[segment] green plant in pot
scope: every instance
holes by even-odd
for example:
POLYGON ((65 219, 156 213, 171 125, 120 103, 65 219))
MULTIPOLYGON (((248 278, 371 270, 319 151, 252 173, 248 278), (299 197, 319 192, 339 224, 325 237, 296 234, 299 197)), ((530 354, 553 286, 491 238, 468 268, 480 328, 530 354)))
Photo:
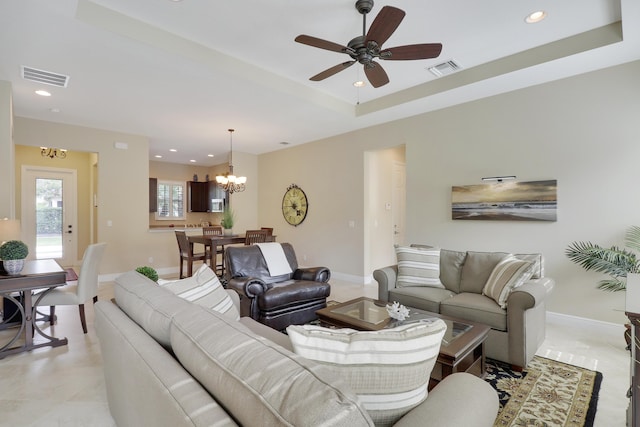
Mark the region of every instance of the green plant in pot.
MULTIPOLYGON (((615 246, 605 248, 590 242, 572 242, 564 252, 570 260, 581 266, 587 271, 593 271, 608 274, 609 278, 598 281, 598 288, 607 291, 613 292, 626 290, 627 286, 628 275, 640 273, 640 261, 637 256, 640 251, 640 226, 632 226, 627 229, 625 236, 625 249, 615 246)), ((628 350, 631 344, 630 325, 625 324, 626 329, 624 336, 628 350)))
POLYGON ((136 271, 141 274, 145 276, 151 280, 155 282, 157 282, 159 277, 157 272, 154 268, 147 266, 143 266, 136 268, 136 271))
POLYGON ((225 235, 228 235, 232 234, 232 230, 234 223, 235 219, 235 215, 233 210, 226 206, 223 212, 221 223, 222 228, 223 227, 225 235))
POLYGON ((632 226, 627 231, 625 235, 625 246, 629 249, 625 249, 615 246, 609 248, 605 248, 590 242, 574 242, 569 245, 565 252, 568 258, 588 271, 593 271, 607 274, 611 277, 598 282, 598 288, 607 291, 620 291, 626 289, 626 284, 627 274, 632 273, 640 273, 640 261, 637 256, 640 251, 640 227, 636 226, 632 226))
POLYGON ((0 246, 0 259, 2 259, 4 270, 11 275, 16 275, 20 273, 24 266, 24 260, 29 253, 27 245, 23 242, 18 240, 10 240, 0 246))

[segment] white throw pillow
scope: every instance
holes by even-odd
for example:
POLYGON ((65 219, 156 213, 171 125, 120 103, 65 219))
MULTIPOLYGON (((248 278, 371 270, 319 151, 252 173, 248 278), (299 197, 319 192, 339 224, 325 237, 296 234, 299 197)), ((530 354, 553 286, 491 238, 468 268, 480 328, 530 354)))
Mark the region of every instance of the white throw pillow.
POLYGON ((159 281, 159 285, 169 290, 180 297, 228 316, 235 320, 239 320, 240 317, 239 312, 228 293, 222 286, 215 272, 208 265, 203 264, 196 272, 193 276, 180 280, 167 282, 165 281, 159 281))
POLYGON ((394 424, 405 414, 426 399, 430 375, 438 355, 442 339, 446 331, 446 324, 440 318, 377 331, 358 331, 351 329, 331 329, 313 325, 289 326, 287 331, 296 354, 325 365, 340 377, 347 381, 377 426, 389 426, 394 424))
POLYGON ((528 261, 520 260, 511 255, 503 259, 495 266, 486 283, 481 293, 495 300, 499 304, 501 308, 505 309, 507 305, 507 299, 512 290, 521 285, 532 277, 534 264, 528 261))
POLYGON ((425 286, 428 287, 445 288, 440 279, 440 248, 430 248, 398 246, 396 252, 398 266, 397 287, 425 286))

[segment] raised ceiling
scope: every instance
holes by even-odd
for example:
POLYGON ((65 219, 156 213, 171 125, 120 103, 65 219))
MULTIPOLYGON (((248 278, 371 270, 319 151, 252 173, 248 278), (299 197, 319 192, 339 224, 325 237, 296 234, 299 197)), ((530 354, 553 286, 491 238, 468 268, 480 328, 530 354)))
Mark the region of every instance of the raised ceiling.
POLYGON ((250 0, 219 2, 200 0, 12 0, 0 2, 0 79, 12 83, 14 114, 18 116, 142 135, 150 139, 150 158, 159 153, 164 161, 207 165, 225 163, 228 149, 228 128, 235 128, 233 150, 258 154, 285 148, 282 142, 297 145, 377 124, 536 84, 640 59, 640 2, 633 0, 478 0, 413 0, 377 1, 367 20, 369 25, 382 7, 388 5, 406 10, 406 18, 384 46, 438 42, 444 45, 441 56, 431 60, 383 62, 391 82, 380 88, 354 88, 353 81, 364 79, 362 67, 354 66, 321 82, 308 81, 310 76, 348 59, 345 55, 294 43, 296 35, 305 34, 344 44, 362 32, 362 22, 352 0, 250 0), (38 84, 21 78, 22 65, 70 76, 66 88, 38 84), (462 69, 448 76, 436 78, 427 68, 453 59, 462 69), (547 11, 547 18, 538 24, 525 24, 525 16, 537 10, 547 11), (46 89, 53 95, 45 98, 33 94, 36 89, 46 89))

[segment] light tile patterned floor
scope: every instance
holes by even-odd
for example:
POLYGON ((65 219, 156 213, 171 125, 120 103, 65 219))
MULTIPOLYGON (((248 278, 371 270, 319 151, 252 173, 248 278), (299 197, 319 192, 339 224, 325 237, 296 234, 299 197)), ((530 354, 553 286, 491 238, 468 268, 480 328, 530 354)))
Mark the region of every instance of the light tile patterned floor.
MULTIPOLYGON (((0 360, 0 425, 15 426, 111 426, 115 425, 109 414, 106 398, 99 345, 93 326, 93 309, 88 305, 87 310, 89 333, 84 335, 81 329, 77 307, 59 307, 57 311, 59 323, 52 328, 44 328, 46 332, 56 336, 66 336, 69 340, 68 346, 39 349, 32 352, 11 356, 0 360)), ((582 329, 574 325, 568 326, 557 321, 548 323, 547 338, 538 353, 542 356, 603 372, 603 380, 595 423, 595 427, 621 427, 626 425, 626 410, 628 402, 625 396, 629 385, 629 354, 624 348, 622 334, 613 335, 591 330, 582 329)), ((357 285, 332 279, 332 293, 330 299, 343 301, 360 296, 377 297, 377 288, 373 285, 357 285)), ((112 284, 100 284, 100 299, 113 298, 112 284)))

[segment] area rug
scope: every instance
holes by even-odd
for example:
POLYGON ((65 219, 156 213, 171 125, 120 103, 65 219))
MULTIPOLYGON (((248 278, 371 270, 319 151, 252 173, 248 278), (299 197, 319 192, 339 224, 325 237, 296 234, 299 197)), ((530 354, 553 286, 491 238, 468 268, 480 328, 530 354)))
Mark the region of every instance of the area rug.
POLYGON ((551 360, 536 355, 524 371, 518 372, 511 370, 508 365, 487 358, 487 375, 485 379, 497 390, 500 401, 500 411, 494 425, 496 427, 516 426, 539 427, 565 426, 572 427, 592 427, 597 407, 598 394, 602 379, 601 373, 551 360))

